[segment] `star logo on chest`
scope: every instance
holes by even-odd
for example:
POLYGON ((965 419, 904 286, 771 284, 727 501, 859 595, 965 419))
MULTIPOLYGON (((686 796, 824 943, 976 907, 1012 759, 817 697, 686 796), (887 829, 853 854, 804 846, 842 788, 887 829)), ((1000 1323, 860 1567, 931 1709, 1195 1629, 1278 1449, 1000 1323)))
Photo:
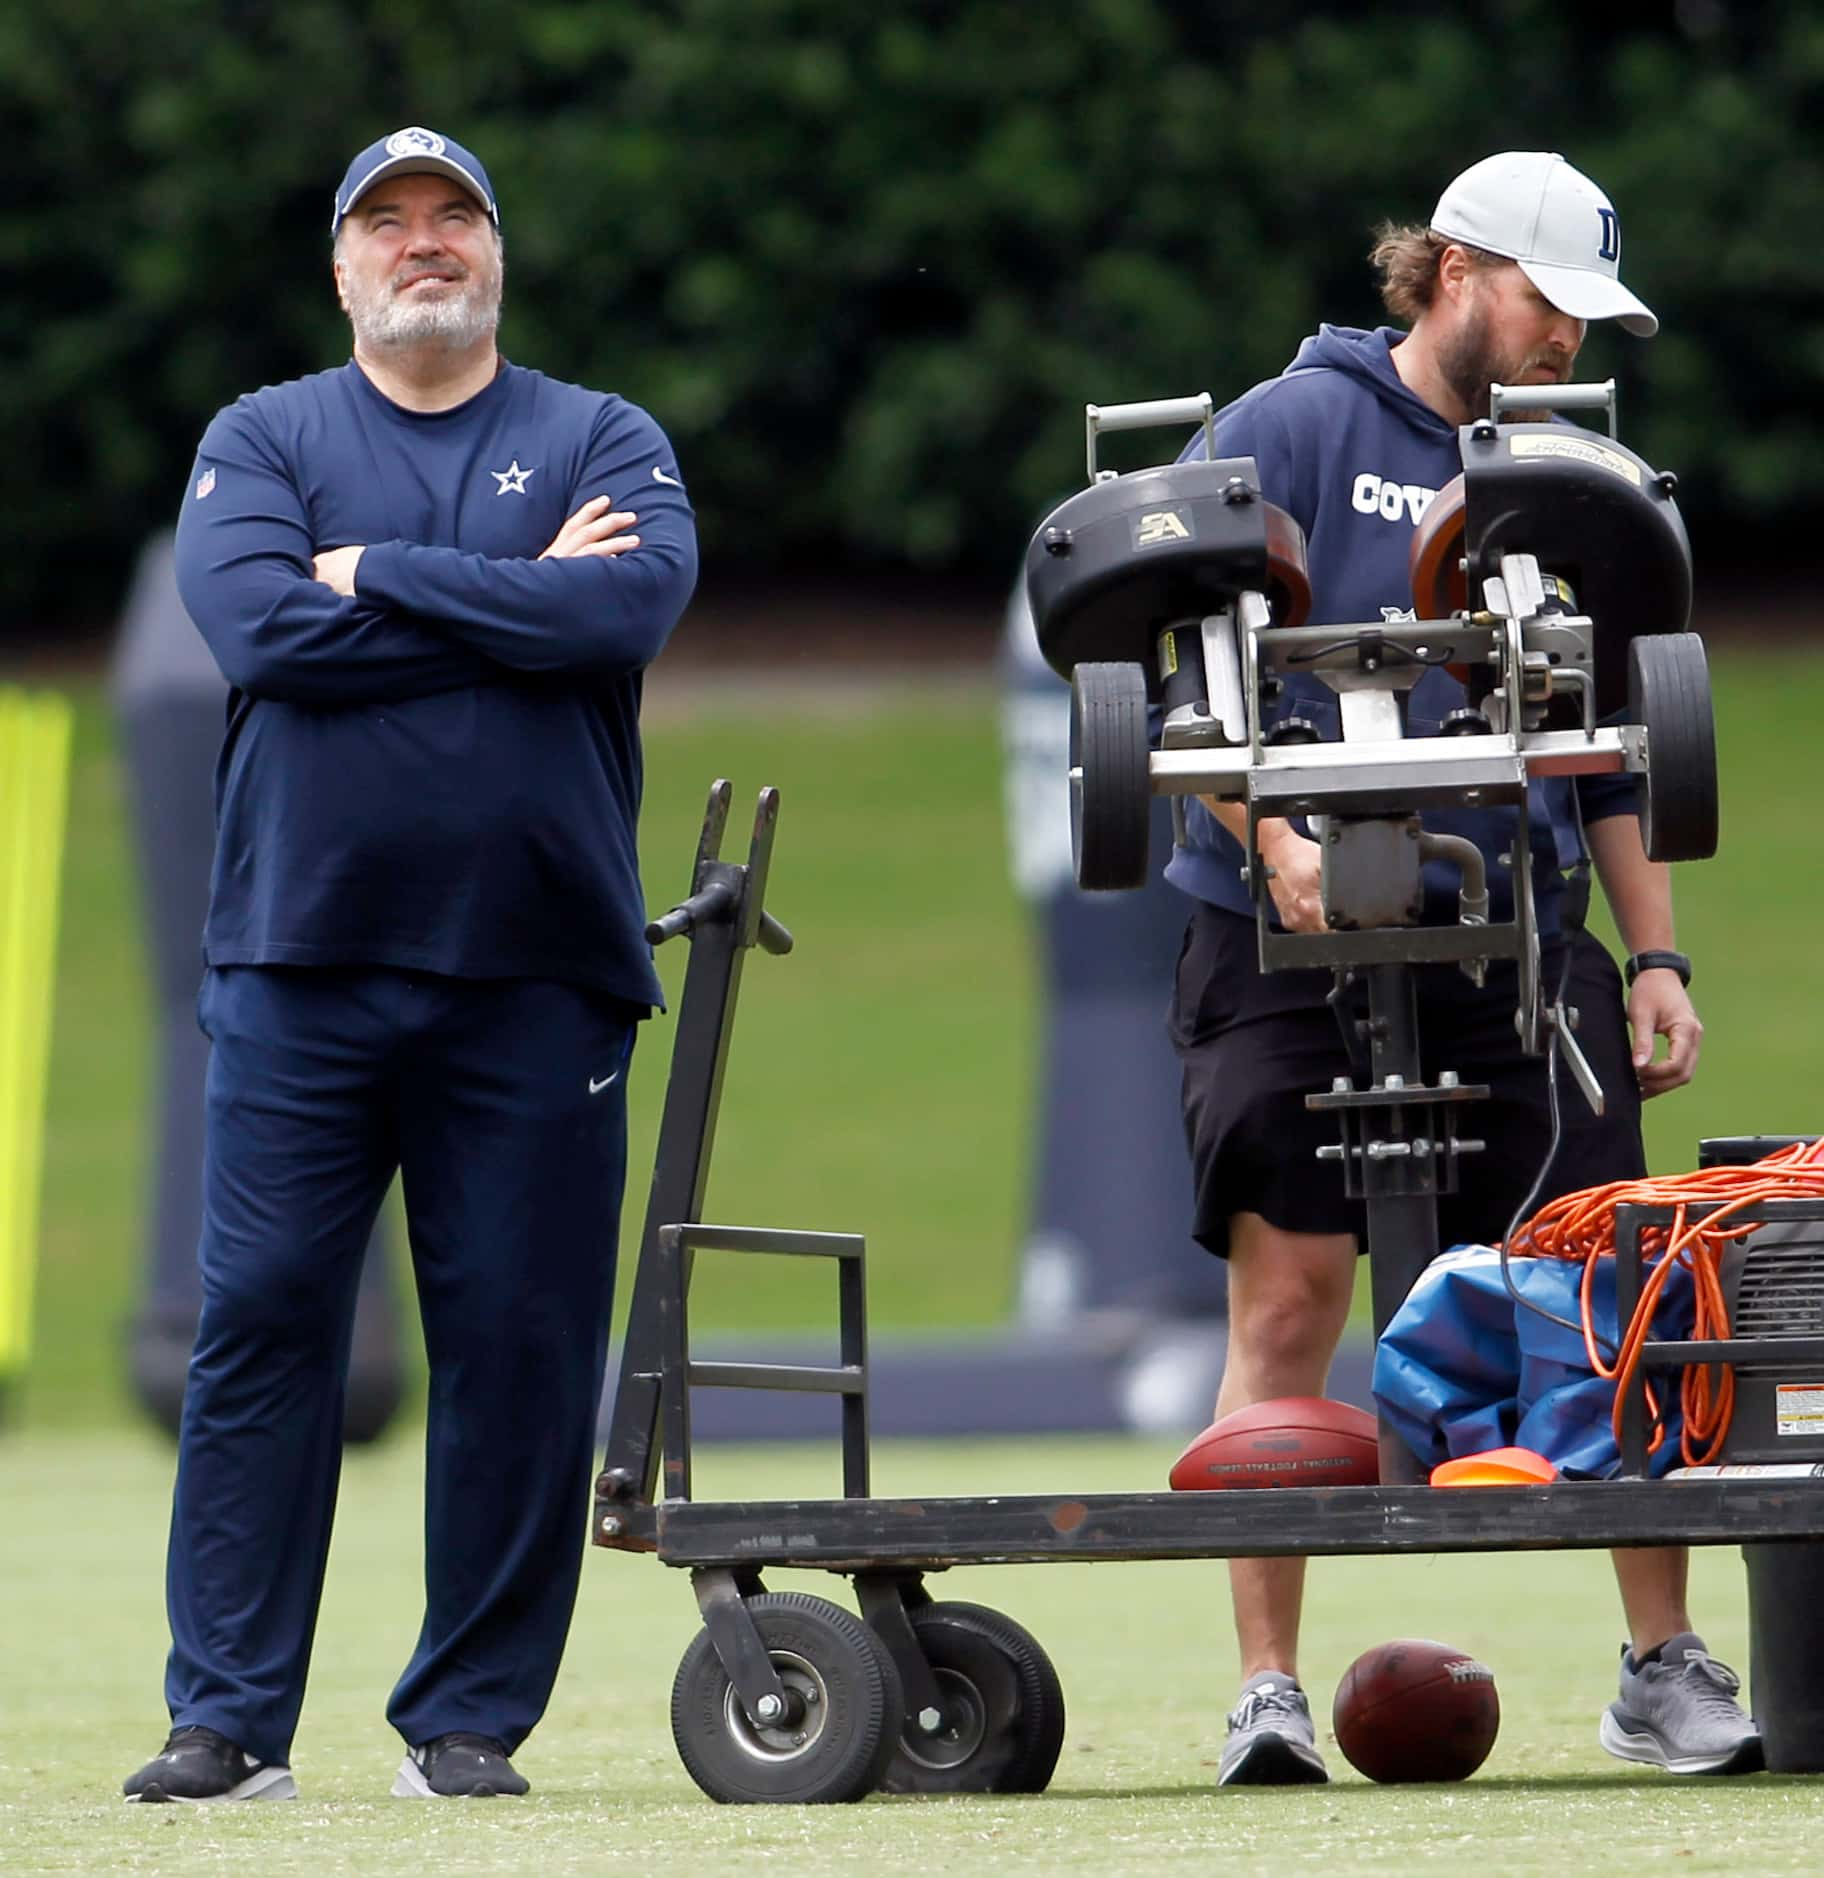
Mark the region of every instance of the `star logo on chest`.
POLYGON ((508 493, 528 494, 526 484, 530 476, 536 472, 534 468, 521 468, 515 457, 507 471, 487 471, 498 482, 497 495, 504 495, 508 493))

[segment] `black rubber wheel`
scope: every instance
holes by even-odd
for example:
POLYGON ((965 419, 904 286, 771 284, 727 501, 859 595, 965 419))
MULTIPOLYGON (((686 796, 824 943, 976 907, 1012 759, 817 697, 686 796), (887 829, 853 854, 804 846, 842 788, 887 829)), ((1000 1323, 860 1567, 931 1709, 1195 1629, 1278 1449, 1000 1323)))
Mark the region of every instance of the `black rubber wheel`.
POLYGON ((1074 772, 1071 793, 1073 855, 1079 886, 1092 891, 1131 890, 1146 884, 1151 814, 1146 686, 1142 666, 1133 662, 1078 663, 1073 674, 1070 761, 1074 772))
POLYGON ((802 1718, 776 1729, 752 1722, 726 1675, 706 1629, 698 1633, 681 1661, 672 1692, 671 1717, 674 1740, 686 1770, 707 1795, 721 1803, 844 1803, 861 1799, 878 1786, 896 1747, 905 1702, 897 1669, 860 1619, 830 1601, 800 1593, 762 1593, 747 1599, 747 1606, 780 1679, 805 1705, 802 1718))
POLYGON ((1039 1644, 1022 1626, 998 1612, 965 1602, 933 1602, 907 1612, 916 1636, 935 1674, 950 1724, 938 1735, 928 1735, 908 1716, 881 1784, 884 1791, 909 1793, 1040 1792, 1048 1785, 1061 1751, 1066 1721, 1064 1697, 1055 1669, 1039 1644))
POLYGON ((1693 632, 1636 636, 1629 646, 1629 718, 1647 731, 1647 768, 1641 780, 1640 818, 1644 848, 1650 861, 1672 862, 1708 859, 1717 851, 1719 811, 1714 722, 1706 655, 1701 637, 1693 632))

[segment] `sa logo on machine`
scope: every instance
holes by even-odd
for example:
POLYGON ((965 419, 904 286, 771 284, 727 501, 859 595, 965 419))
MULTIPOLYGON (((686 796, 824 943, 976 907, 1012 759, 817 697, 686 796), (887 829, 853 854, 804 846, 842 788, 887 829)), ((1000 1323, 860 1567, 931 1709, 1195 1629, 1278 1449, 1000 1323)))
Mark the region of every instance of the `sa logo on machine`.
POLYGON ((1192 538, 1193 530, 1187 517, 1179 510, 1165 509, 1142 513, 1136 520, 1133 539, 1135 548, 1142 548, 1170 541, 1184 541, 1192 538))

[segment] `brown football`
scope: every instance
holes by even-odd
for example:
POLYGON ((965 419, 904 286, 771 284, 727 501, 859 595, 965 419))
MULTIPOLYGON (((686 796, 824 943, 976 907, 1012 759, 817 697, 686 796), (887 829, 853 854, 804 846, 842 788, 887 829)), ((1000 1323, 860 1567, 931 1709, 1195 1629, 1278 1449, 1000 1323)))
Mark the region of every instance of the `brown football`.
POLYGON ((1401 1639, 1382 1644, 1357 1657, 1338 1685, 1333 1706, 1333 1728, 1339 1748, 1356 1769, 1376 1782, 1445 1782, 1465 1779, 1483 1764, 1496 1739, 1501 1714, 1493 1672, 1467 1652, 1431 1640, 1401 1639))
POLYGON ((1169 1478, 1174 1490, 1199 1490, 1263 1487, 1376 1485, 1379 1480, 1376 1418, 1358 1407, 1326 1398, 1293 1397, 1265 1400, 1221 1418, 1195 1438, 1173 1464, 1169 1478))

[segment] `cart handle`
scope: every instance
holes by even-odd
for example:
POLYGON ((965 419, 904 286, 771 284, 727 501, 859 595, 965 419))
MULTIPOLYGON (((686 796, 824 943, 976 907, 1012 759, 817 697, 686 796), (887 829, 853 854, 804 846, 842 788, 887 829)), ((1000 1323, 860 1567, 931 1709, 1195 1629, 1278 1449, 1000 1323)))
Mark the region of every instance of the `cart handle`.
POLYGON ((1214 406, 1212 394, 1205 392, 1180 398, 1152 400, 1104 406, 1085 405, 1088 478, 1092 485, 1117 475, 1114 471, 1099 472, 1097 464, 1098 432, 1194 424, 1203 426, 1206 457, 1215 460, 1212 414, 1214 406))
MULTIPOLYGON (((715 881, 646 925, 645 936, 649 944, 656 947, 677 936, 693 932, 698 925, 731 916, 737 895, 735 886, 729 881, 715 881)), ((762 948, 775 955, 783 956, 793 950, 794 940, 789 930, 771 914, 762 909, 757 940, 762 948)))

